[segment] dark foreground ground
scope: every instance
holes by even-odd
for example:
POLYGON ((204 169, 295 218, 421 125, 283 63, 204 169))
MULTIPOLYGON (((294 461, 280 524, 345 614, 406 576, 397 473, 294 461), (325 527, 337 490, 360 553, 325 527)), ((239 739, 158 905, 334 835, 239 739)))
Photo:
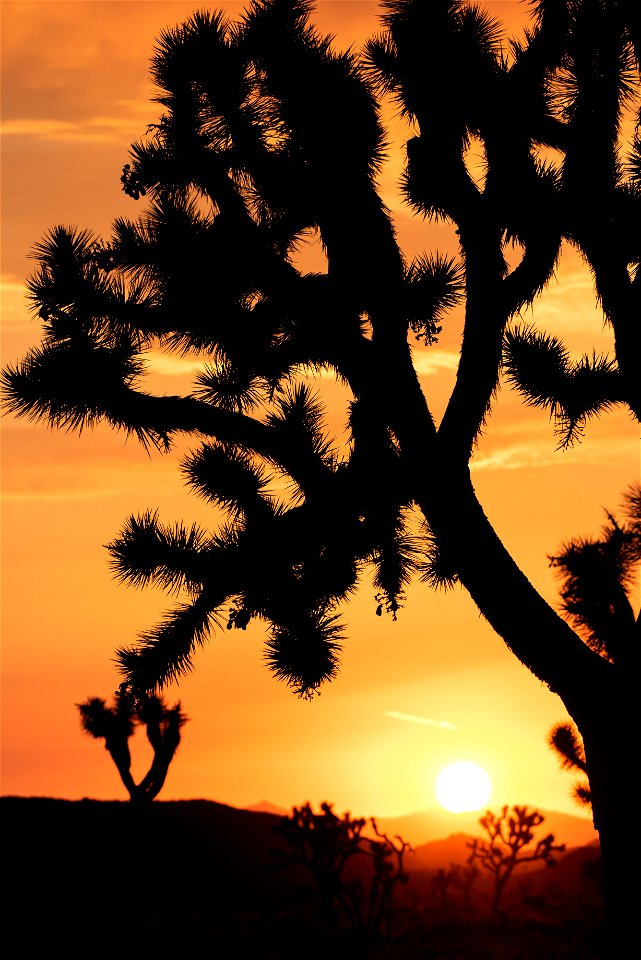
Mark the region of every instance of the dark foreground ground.
POLYGON ((489 914, 489 891, 481 886, 466 906, 452 890, 440 895, 434 872, 420 869, 420 856, 408 857, 409 881, 395 888, 390 931, 367 943, 339 916, 333 925, 322 917, 316 888, 304 870, 280 866, 277 851, 284 848, 273 828, 281 819, 273 814, 245 811, 208 801, 156 801, 148 811, 136 811, 129 803, 2 797, 2 941, 12 944, 11 957, 118 958, 161 957, 272 960, 544 960, 605 960, 596 852, 586 847, 569 852, 554 869, 534 870, 513 878, 502 917, 493 920, 489 914))

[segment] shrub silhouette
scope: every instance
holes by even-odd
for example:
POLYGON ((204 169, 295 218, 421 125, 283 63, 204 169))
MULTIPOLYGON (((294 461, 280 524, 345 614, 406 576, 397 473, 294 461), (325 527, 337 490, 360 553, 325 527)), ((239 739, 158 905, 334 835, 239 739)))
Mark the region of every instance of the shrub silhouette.
POLYGON ((76 227, 55 226, 37 246, 28 294, 44 329, 42 343, 2 374, 8 410, 62 429, 82 430, 102 421, 163 452, 185 433, 195 439, 181 466, 188 487, 228 514, 218 530, 162 522, 153 509, 129 518, 109 547, 114 574, 128 585, 158 585, 172 595, 172 609, 137 642, 116 652, 124 683, 135 698, 163 688, 191 671, 195 654, 219 624, 264 623, 266 665, 299 696, 311 697, 338 673, 345 630, 341 607, 366 578, 378 613, 397 616, 409 582, 463 587, 514 655, 563 702, 584 739, 595 824, 600 837, 608 915, 623 952, 635 936, 636 898, 627 879, 629 760, 636 748, 638 648, 613 665, 548 604, 502 542, 477 494, 470 463, 504 377, 525 401, 551 413, 560 447, 579 442, 592 418, 620 406, 641 420, 641 254, 641 140, 636 126, 641 38, 636 0, 540 0, 530 5, 531 26, 522 38, 508 39, 482 7, 462 0, 391 0, 381 5, 380 31, 360 50, 341 51, 315 28, 307 0, 252 0, 237 23, 206 9, 161 34, 150 64, 162 115, 131 148, 121 187, 142 209, 135 219, 117 218, 106 240, 76 227), (592 273, 595 301, 614 337, 611 357, 589 352, 577 361, 557 335, 519 321, 552 279, 564 243, 578 251, 592 273), (437 218, 452 224, 458 255, 404 251, 378 181, 389 140, 381 108, 384 98, 397 106, 404 121, 402 193, 418 224, 437 218), (457 372, 441 419, 416 359, 432 350, 453 306, 465 302, 457 372), (147 385, 147 354, 155 348, 204 360, 195 382, 178 396, 158 396, 147 385), (347 444, 325 430, 323 405, 307 383, 310 372, 328 375, 349 389, 347 444), (309 237, 318 241, 324 268, 308 271, 296 253, 309 237), (478 178, 467 162, 473 140, 485 148, 485 176, 478 178))
POLYGON ((181 730, 187 719, 182 711, 180 701, 169 709, 160 695, 149 694, 135 701, 126 693, 119 691, 112 707, 108 707, 104 699, 93 697, 76 705, 80 715, 83 730, 96 739, 104 739, 106 749, 112 758, 133 803, 144 804, 151 802, 159 793, 165 782, 169 767, 181 740, 181 730), (147 737, 153 750, 152 762, 146 774, 136 783, 131 772, 131 759, 129 741, 137 725, 145 727, 147 737))
POLYGON ((477 863, 493 876, 492 912, 496 917, 500 912, 505 889, 515 869, 522 864, 540 860, 550 867, 556 864, 553 854, 565 851, 565 844, 555 844, 553 833, 536 840, 534 831, 546 819, 540 812, 516 805, 509 812, 506 804, 498 815, 488 811, 479 821, 489 839, 473 838, 468 844, 471 850, 467 864, 477 863))
POLYGON ((332 924, 337 920, 337 906, 355 931, 367 938, 391 933, 393 892, 395 884, 407 882, 408 876, 403 867, 403 858, 410 845, 399 837, 391 838, 378 830, 375 818, 353 818, 348 811, 340 817, 334 813, 332 804, 323 801, 318 812, 314 812, 309 802, 296 808, 274 828, 290 848, 287 852, 277 851, 278 855, 288 863, 301 865, 313 874, 321 900, 322 914, 325 922, 332 924), (368 827, 373 831, 374 837, 365 833, 368 827), (358 868, 369 867, 364 873, 358 868))

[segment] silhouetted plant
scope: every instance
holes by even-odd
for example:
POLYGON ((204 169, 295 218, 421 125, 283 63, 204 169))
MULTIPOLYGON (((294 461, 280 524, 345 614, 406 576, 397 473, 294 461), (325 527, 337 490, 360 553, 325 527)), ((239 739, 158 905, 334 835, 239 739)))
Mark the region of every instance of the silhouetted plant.
MULTIPOLYGON (((615 665, 635 662, 638 657, 639 631, 638 613, 633 606, 634 597, 638 606, 639 584, 639 569, 641 562, 641 484, 630 485, 623 498, 621 521, 607 511, 607 521, 599 537, 571 539, 563 545, 560 554, 548 558, 561 579, 561 608, 564 614, 582 635, 589 647, 615 665)), ((548 733, 548 742, 559 758, 563 769, 579 772, 584 776, 573 785, 573 797, 581 805, 591 807, 591 793, 588 778, 588 765, 582 738, 575 724, 571 722, 558 722, 548 733)))
POLYGON ((435 902, 441 911, 445 911, 450 906, 454 906, 456 900, 465 911, 471 908, 473 890, 480 874, 479 868, 472 861, 464 864, 450 863, 449 868, 438 868, 432 878, 431 885, 435 902), (455 890, 458 897, 452 896, 455 890))
POLYGON ((454 881, 453 864, 448 869, 442 868, 438 868, 435 872, 431 880, 431 887, 436 905, 441 911, 445 910, 448 903, 449 893, 454 881))
POLYGON ((391 933, 393 891, 396 884, 407 882, 408 876, 403 867, 403 858, 410 845, 397 836, 393 838, 379 831, 375 818, 353 818, 348 811, 340 817, 334 813, 332 804, 324 802, 316 813, 308 803, 296 808, 275 829, 290 849, 286 852, 277 851, 277 855, 290 864, 297 864, 308 869, 314 877, 321 900, 323 919, 332 925, 337 919, 337 908, 341 909, 349 924, 360 934, 368 938, 391 933), (369 827, 373 831, 374 837, 365 832, 369 827))
POLYGON ((161 696, 149 694, 134 701, 132 697, 119 691, 115 697, 113 707, 108 707, 104 699, 94 697, 76 705, 79 711, 83 730, 94 738, 105 740, 105 747, 113 760, 132 802, 142 804, 150 802, 157 796, 164 785, 170 764, 180 743, 182 727, 187 721, 179 702, 169 709, 161 696), (153 751, 153 757, 149 769, 140 782, 136 783, 131 772, 131 757, 129 742, 137 726, 144 726, 153 751))
POLYGON ((568 619, 584 638, 587 645, 602 657, 622 667, 630 661, 637 663, 639 634, 638 629, 639 581, 639 569, 641 562, 641 484, 635 482, 624 492, 621 512, 624 519, 618 520, 612 512, 606 511, 607 521, 598 537, 576 537, 563 544, 560 553, 549 557, 550 565, 557 573, 561 581, 560 591, 561 609, 568 619))
POLYGON ((479 821, 489 839, 474 838, 467 844, 471 851, 468 861, 469 865, 476 862, 493 876, 492 913, 499 915, 506 886, 516 867, 528 862, 541 861, 551 868, 557 864, 553 854, 565 851, 565 844, 555 844, 553 833, 536 840, 534 832, 546 818, 537 810, 529 811, 527 806, 512 806, 510 813, 506 804, 498 815, 488 811, 479 821))
POLYGON ((462 899, 462 904, 465 909, 469 909, 471 905, 473 891, 480 874, 478 867, 473 862, 464 864, 453 864, 450 868, 453 874, 453 882, 455 887, 460 891, 462 899))
POLYGON ((571 722, 559 722, 552 727, 548 735, 548 743, 557 755, 562 769, 575 771, 579 771, 585 776, 575 782, 572 789, 572 796, 579 805, 591 807, 591 797, 589 783, 587 779, 587 766, 583 742, 575 725, 571 722))
POLYGON ((522 39, 504 39, 498 21, 465 0, 390 0, 382 5, 381 32, 359 51, 340 51, 314 28, 308 0, 253 0, 235 24, 218 12, 200 11, 158 39, 151 66, 163 115, 130 151, 122 189, 145 208, 137 219, 117 218, 105 241, 77 228, 54 227, 35 249, 37 266, 29 281, 30 298, 44 328, 43 343, 2 374, 8 410, 68 430, 105 422, 164 452, 185 433, 196 443, 181 463, 187 486, 228 515, 220 530, 162 523, 154 510, 130 518, 109 547, 115 577, 135 586, 158 585, 180 600, 136 645, 116 651, 125 690, 140 698, 189 673, 196 652, 219 623, 243 629, 256 620, 266 625, 265 661, 277 677, 306 698, 337 675, 345 630, 340 607, 367 577, 377 611, 397 615, 409 582, 464 587, 513 654, 564 703, 583 737, 613 933, 626 944, 636 904, 627 878, 629 759, 636 747, 638 646, 614 668, 543 599, 506 550, 476 495, 469 465, 490 414, 503 372, 527 402, 551 411, 562 447, 578 441, 591 418, 623 405, 639 420, 641 148, 638 128, 628 136, 623 119, 636 119, 641 41, 635 0, 539 0, 531 5, 531 27, 522 39), (613 333, 614 356, 574 358, 557 335, 523 326, 520 318, 552 278, 563 242, 577 249, 593 274, 595 299, 613 333), (377 183, 388 142, 380 107, 386 97, 407 121, 402 191, 418 221, 442 218, 457 232, 460 256, 404 253, 377 183), (414 360, 433 347, 453 305, 466 303, 458 369, 444 414, 438 423, 414 360), (158 396, 144 386, 149 352, 161 349, 204 360, 195 383, 180 396, 158 396), (347 446, 328 435, 323 407, 306 380, 321 371, 349 390, 347 446), (307 271, 296 251, 311 237, 326 256, 326 270, 307 271), (466 161, 472 139, 485 150, 485 174, 479 180, 466 161), (514 246, 523 256, 511 267, 514 246))

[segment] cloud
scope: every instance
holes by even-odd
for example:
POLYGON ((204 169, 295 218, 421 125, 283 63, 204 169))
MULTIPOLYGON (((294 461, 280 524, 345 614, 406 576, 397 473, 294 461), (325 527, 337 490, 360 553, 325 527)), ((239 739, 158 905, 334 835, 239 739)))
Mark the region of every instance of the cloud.
POLYGON ((2 326, 5 333, 10 329, 15 330, 22 330, 26 327, 25 320, 28 315, 30 305, 27 299, 27 290, 25 284, 10 274, 0 275, 0 307, 2 314, 2 326))
POLYGON ((410 714, 407 714, 396 711, 384 711, 384 716, 403 721, 416 724, 451 730, 457 730, 460 728, 457 725, 447 721, 441 721, 410 714))
POLYGON ((633 441, 626 438, 609 438, 604 441, 591 440, 589 444, 577 446, 566 451, 559 451, 553 448, 549 442, 535 441, 520 443, 499 447, 487 453, 475 456, 470 465, 471 471, 512 470, 558 466, 599 466, 606 463, 610 466, 618 465, 624 467, 633 462, 633 457, 638 454, 638 440, 633 448, 633 441))
POLYGON ((161 376, 189 376, 201 371, 205 362, 207 362, 208 357, 189 357, 175 356, 157 351, 150 351, 146 356, 147 363, 149 372, 161 376))
POLYGON ((138 137, 145 130, 139 115, 134 115, 128 118, 121 114, 116 117, 96 117, 76 121, 37 117, 19 117, 6 120, 0 124, 0 136, 5 137, 28 137, 48 141, 76 141, 102 143, 112 142, 121 143, 125 140, 138 137))
POLYGON ((123 495, 132 496, 137 492, 166 488, 171 480, 176 468, 172 465, 128 462, 117 462, 93 455, 93 459, 86 458, 81 464, 76 461, 68 463, 52 460, 38 464, 37 470, 32 462, 12 463, 5 471, 1 500, 6 503, 67 502, 94 500, 118 497, 123 495))
POLYGON ((427 351, 413 352, 413 363, 418 375, 430 375, 445 370, 456 370, 459 360, 459 354, 453 351, 449 351, 437 348, 427 351))

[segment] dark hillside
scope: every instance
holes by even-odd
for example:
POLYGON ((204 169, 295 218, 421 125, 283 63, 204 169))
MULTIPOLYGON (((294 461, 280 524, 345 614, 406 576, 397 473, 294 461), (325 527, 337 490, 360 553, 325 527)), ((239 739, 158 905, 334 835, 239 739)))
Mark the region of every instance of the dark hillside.
MULTIPOLYGON (((157 954, 162 957, 270 960, 406 960, 599 960, 600 902, 594 872, 599 849, 586 847, 573 850, 552 870, 531 871, 514 882, 506 916, 498 923, 488 918, 483 888, 477 906, 464 908, 454 891, 440 900, 433 880, 438 869, 448 869, 452 852, 464 848, 465 836, 422 846, 406 860, 410 882, 396 888, 391 936, 365 948, 345 923, 330 928, 320 920, 317 894, 308 874, 299 868, 277 868, 276 850, 283 848, 274 828, 282 818, 276 814, 243 810, 206 800, 157 801, 143 811, 126 802, 2 797, 3 934, 16 956, 77 958, 110 957, 126 960, 157 954)), ((361 875, 366 891, 369 877, 361 875)))
POLYGON ((142 811, 126 802, 3 797, 1 803, 3 830, 3 861, 5 933, 8 921, 21 931, 21 955, 36 956, 35 950, 52 942, 85 944, 95 942, 106 952, 109 943, 120 957, 124 942, 133 957, 137 934, 147 948, 181 944, 188 935, 201 936, 201 926, 239 914, 260 915, 277 909, 292 881, 283 871, 271 871, 272 851, 280 845, 272 828, 281 818, 265 813, 252 813, 205 800, 156 802, 142 811))

